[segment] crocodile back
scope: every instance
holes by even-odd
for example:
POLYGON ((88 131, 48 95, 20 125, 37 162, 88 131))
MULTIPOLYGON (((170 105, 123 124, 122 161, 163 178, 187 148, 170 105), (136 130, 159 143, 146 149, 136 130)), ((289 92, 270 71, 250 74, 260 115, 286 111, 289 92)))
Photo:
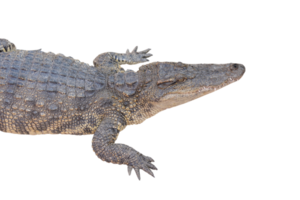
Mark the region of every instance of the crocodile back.
POLYGON ((105 86, 105 75, 96 68, 85 63, 80 62, 70 57, 67 57, 61 54, 46 53, 39 50, 33 51, 16 50, 8 53, 0 53, 0 122, 0 130, 7 132, 36 134, 44 132, 63 133, 70 125, 66 124, 67 119, 73 123, 80 120, 73 119, 77 116, 82 116, 85 111, 87 112, 97 97, 98 91, 104 90, 105 86), (34 127, 27 127, 30 123, 34 127))

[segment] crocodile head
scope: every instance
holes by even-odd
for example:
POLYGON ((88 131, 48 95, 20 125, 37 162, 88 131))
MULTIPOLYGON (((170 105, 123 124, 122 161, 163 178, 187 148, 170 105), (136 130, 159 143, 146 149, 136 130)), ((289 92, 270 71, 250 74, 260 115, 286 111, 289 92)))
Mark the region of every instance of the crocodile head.
POLYGON ((241 64, 230 63, 228 64, 194 64, 170 63, 164 62, 166 63, 153 63, 142 67, 141 69, 147 83, 147 79, 151 79, 150 86, 146 89, 151 91, 148 99, 151 109, 148 109, 148 116, 152 116, 161 111, 193 100, 217 90, 238 80, 242 77, 245 71, 245 67, 241 64))
POLYGON ((13 43, 6 38, 1 38, 0 36, 0 52, 5 52, 14 51, 18 48, 17 47, 15 43, 13 43))

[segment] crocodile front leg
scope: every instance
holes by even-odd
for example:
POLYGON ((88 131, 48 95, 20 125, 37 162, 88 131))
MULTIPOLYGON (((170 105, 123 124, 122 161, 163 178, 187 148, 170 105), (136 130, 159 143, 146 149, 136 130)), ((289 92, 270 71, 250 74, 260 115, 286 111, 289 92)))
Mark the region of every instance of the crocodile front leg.
POLYGON ((93 149, 98 157, 103 160, 107 162, 111 162, 115 164, 124 164, 128 166, 129 175, 131 174, 131 170, 134 169, 136 173, 139 180, 140 180, 140 168, 149 174, 154 177, 154 175, 151 169, 156 170, 158 169, 150 163, 155 161, 151 158, 143 155, 134 149, 124 144, 114 144, 118 136, 119 132, 125 128, 126 124, 125 120, 121 117, 115 115, 110 117, 106 117, 101 123, 95 133, 93 138, 92 145, 93 149))
POLYGON ((0 39, 0 53, 3 52, 7 52, 14 51, 16 48, 16 46, 12 43, 5 39, 0 39))
POLYGON ((145 49, 139 51, 139 46, 135 45, 132 50, 128 49, 124 52, 116 52, 112 51, 101 53, 98 54, 93 60, 93 65, 98 68, 101 68, 106 71, 109 69, 114 70, 119 70, 123 68, 132 68, 137 70, 139 65, 146 63, 151 61, 152 53, 148 53, 151 51, 151 48, 149 47, 145 49))
POLYGON ((139 46, 135 45, 131 50, 127 48, 125 52, 118 53, 112 52, 111 51, 112 55, 111 55, 114 60, 118 62, 119 65, 125 66, 129 66, 140 65, 151 61, 152 53, 148 53, 151 51, 151 48, 149 47, 145 49, 139 51, 139 46))

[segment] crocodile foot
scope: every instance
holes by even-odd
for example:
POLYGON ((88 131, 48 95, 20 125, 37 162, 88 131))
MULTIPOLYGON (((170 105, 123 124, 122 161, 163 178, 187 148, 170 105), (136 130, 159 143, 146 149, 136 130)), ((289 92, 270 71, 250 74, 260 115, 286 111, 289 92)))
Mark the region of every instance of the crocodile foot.
POLYGON ((3 52, 7 52, 15 50, 16 48, 14 44, 5 39, 0 39, 0 53, 3 52))
POLYGON ((141 179, 140 175, 140 171, 139 170, 141 169, 148 173, 150 175, 154 177, 154 175, 151 169, 153 170, 157 170, 157 168, 150 162, 154 162, 154 161, 151 157, 145 156, 137 152, 133 155, 131 155, 129 159, 131 162, 128 163, 128 172, 130 176, 131 174, 132 169, 134 169, 139 180, 141 179))
POLYGON ((128 64, 134 64, 144 62, 150 61, 147 58, 152 56, 152 54, 148 54, 148 52, 152 49, 148 49, 138 52, 137 51, 138 47, 136 46, 131 53, 130 51, 129 53, 129 50, 127 50, 125 56, 124 53, 121 57, 121 61, 123 58, 127 65, 128 64))

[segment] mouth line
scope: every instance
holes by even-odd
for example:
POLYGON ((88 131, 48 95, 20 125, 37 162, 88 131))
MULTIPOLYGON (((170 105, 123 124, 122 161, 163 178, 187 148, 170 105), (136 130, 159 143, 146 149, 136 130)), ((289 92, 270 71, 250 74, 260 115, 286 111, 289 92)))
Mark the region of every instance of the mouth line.
POLYGON ((177 92, 171 93, 169 94, 177 95, 188 96, 192 95, 196 95, 200 93, 211 92, 215 91, 224 87, 234 82, 238 81, 241 77, 237 78, 230 78, 221 84, 220 85, 212 86, 204 86, 199 88, 201 89, 192 90, 194 91, 184 92, 177 92))

